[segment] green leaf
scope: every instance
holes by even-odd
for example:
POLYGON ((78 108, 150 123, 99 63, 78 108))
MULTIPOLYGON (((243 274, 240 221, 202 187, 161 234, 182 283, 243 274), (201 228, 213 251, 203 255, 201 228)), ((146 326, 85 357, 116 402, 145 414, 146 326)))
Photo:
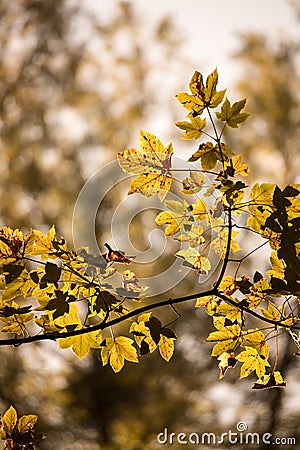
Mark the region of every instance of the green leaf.
POLYGON ((221 108, 221 112, 217 112, 215 113, 218 119, 227 123, 228 126, 232 128, 238 128, 238 125, 246 120, 251 114, 245 113, 240 112, 245 106, 247 100, 246 98, 234 103, 232 107, 227 97, 221 108))

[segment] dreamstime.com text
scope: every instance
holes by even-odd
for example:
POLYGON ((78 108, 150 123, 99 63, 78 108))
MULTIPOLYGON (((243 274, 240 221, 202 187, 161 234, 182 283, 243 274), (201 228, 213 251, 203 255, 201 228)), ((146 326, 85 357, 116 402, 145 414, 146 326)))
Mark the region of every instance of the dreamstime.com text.
POLYGON ((248 426, 245 422, 238 422, 235 431, 231 430, 231 429, 218 436, 212 432, 206 432, 202 433, 192 432, 189 433, 179 432, 180 433, 170 432, 166 427, 162 432, 157 435, 157 442, 162 445, 171 445, 175 444, 188 445, 223 445, 221 444, 229 445, 242 444, 257 445, 261 444, 270 445, 276 445, 287 446, 296 445, 296 441, 295 437, 275 437, 270 433, 267 432, 262 434, 255 432, 247 432, 248 426))

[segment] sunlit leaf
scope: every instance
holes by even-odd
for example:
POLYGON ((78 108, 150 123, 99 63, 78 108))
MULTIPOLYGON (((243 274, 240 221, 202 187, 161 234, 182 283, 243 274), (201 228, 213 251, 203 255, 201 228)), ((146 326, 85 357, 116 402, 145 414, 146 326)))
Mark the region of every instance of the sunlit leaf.
POLYGON ((251 114, 245 113, 240 112, 245 106, 247 100, 246 98, 235 103, 231 106, 230 101, 226 98, 221 108, 221 112, 216 112, 216 115, 219 120, 227 123, 228 126, 232 128, 238 128, 238 125, 245 121, 251 114))
POLYGON ((199 117, 191 117, 190 120, 191 121, 175 122, 175 125, 184 131, 182 138, 182 139, 187 140, 195 139, 195 140, 199 139, 202 134, 203 129, 206 127, 206 119, 202 119, 199 117))
POLYGON ((12 434, 16 426, 18 418, 17 413, 14 407, 10 406, 9 408, 4 414, 1 419, 4 430, 7 436, 12 436, 12 434))
POLYGON ((210 333, 206 340, 208 342, 216 342, 216 343, 212 351, 212 356, 220 356, 224 352, 235 349, 239 345, 241 341, 241 330, 240 326, 235 324, 233 325, 225 326, 225 317, 213 317, 214 325, 217 330, 210 333))
POLYGON ((101 356, 102 362, 104 366, 109 363, 114 371, 115 372, 119 372, 123 367, 126 360, 133 362, 138 362, 137 350, 133 346, 133 340, 126 337, 120 336, 115 338, 108 338, 102 343, 101 356))
MULTIPOLYGON (((219 255, 223 260, 225 257, 228 240, 228 229, 224 229, 219 232, 218 237, 213 240, 211 244, 211 248, 213 248, 217 255, 219 255)), ((239 245, 234 239, 238 234, 238 232, 236 231, 232 231, 232 237, 230 243, 230 252, 236 252, 240 250, 241 249, 239 245)))
POLYGON ((266 340, 266 338, 263 332, 257 328, 255 330, 253 329, 247 329, 249 330, 243 332, 243 341, 242 343, 243 347, 252 347, 256 349, 258 353, 267 359, 269 356, 269 346, 266 340))
POLYGON ((160 199, 163 200, 171 186, 172 182, 172 177, 170 172, 171 164, 171 156, 173 153, 172 143, 165 147, 160 140, 156 138, 153 134, 140 130, 140 143, 141 151, 134 149, 126 150, 118 154, 118 162, 120 166, 125 172, 139 175, 131 183, 128 194, 139 192, 148 197, 157 194, 160 199))
POLYGON ((102 341, 102 337, 100 331, 92 332, 76 336, 72 336, 65 338, 59 339, 59 348, 64 349, 71 347, 74 352, 78 358, 83 358, 87 354, 88 354, 91 348, 99 348, 102 341))
POLYGON ((240 375, 240 379, 249 376, 255 370, 258 378, 262 378, 265 374, 266 368, 270 366, 268 360, 260 355, 255 348, 246 346, 244 351, 242 351, 239 355, 235 356, 238 361, 243 363, 241 368, 240 375))
POLYGON ((184 249, 177 252, 176 256, 183 258, 187 264, 184 263, 184 265, 187 265, 206 274, 208 273, 208 272, 211 268, 210 262, 206 256, 201 255, 197 249, 190 247, 188 249, 184 249))
POLYGON ((159 343, 159 351, 162 357, 168 362, 171 358, 173 354, 174 350, 174 338, 169 338, 163 335, 162 334, 159 343))

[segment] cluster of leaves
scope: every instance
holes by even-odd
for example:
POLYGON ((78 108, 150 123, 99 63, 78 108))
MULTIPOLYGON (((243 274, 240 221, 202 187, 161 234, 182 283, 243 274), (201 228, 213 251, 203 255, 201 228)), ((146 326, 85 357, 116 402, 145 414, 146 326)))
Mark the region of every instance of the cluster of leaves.
MULTIPOLYGON (((130 264, 134 258, 125 256, 123 252, 113 249, 107 244, 108 253, 97 256, 89 254, 86 249, 68 250, 64 238, 57 241, 54 226, 45 234, 37 230, 32 230, 24 236, 21 231, 3 227, 0 231, 0 280, 2 292, 0 311, 1 332, 13 334, 14 338, 1 341, 1 344, 29 342, 43 338, 59 340, 59 347, 63 349, 71 347, 74 353, 80 358, 88 354, 91 348, 98 348, 101 352, 101 359, 104 366, 109 362, 115 372, 119 372, 124 365, 125 360, 138 362, 137 348, 131 345, 135 342, 131 338, 121 336, 108 338, 102 336, 101 330, 128 317, 130 312, 129 305, 134 301, 141 301, 146 289, 131 270, 123 270, 122 275, 122 286, 114 288, 109 282, 109 278, 119 274, 115 268, 114 264, 130 264)), ((171 357, 170 350, 166 350, 167 345, 173 348, 174 333, 161 326, 161 340, 157 338, 159 320, 149 316, 143 329, 152 334, 162 356, 167 360, 171 357)), ((140 344, 141 329, 136 340, 140 344)), ((142 346, 145 354, 146 339, 142 346)), ((154 351, 153 346, 147 352, 154 351)))
POLYGON ((1 418, 0 433, 0 438, 4 441, 6 450, 34 450, 35 446, 45 437, 36 432, 35 427, 38 417, 35 415, 24 415, 18 418, 17 412, 13 406, 10 406, 8 410, 3 415, 1 418))
MULTIPOLYGON (((223 261, 221 271, 210 292, 199 293, 195 307, 205 306, 208 314, 212 316, 215 329, 207 338, 207 342, 216 342, 211 353, 220 360, 221 379, 228 367, 234 367, 237 362, 242 362, 240 379, 255 371, 258 378, 255 388, 281 386, 285 384, 276 368, 278 354, 270 372, 268 340, 286 330, 298 346, 297 324, 299 320, 297 312, 299 298, 300 206, 300 185, 290 185, 282 189, 274 184, 255 184, 251 189, 241 180, 249 174, 249 167, 243 162, 241 153, 236 155, 222 139, 226 127, 238 128, 250 115, 242 111, 246 104, 246 98, 231 104, 224 90, 217 91, 218 75, 216 70, 209 75, 204 83, 202 74, 196 71, 189 82, 190 93, 179 93, 176 97, 188 112, 187 120, 175 123, 184 132, 182 138, 186 140, 198 140, 206 135, 210 141, 202 142, 189 159, 191 163, 200 163, 200 167, 193 164, 189 172, 189 176, 182 181, 182 194, 196 198, 194 202, 168 200, 164 202, 166 210, 159 213, 155 220, 158 225, 165 226, 165 235, 185 243, 189 246, 178 251, 176 256, 184 259, 184 264, 206 275, 212 269, 207 249, 212 249, 223 261), (264 277, 258 270, 250 277, 238 273, 243 269, 242 262, 263 245, 269 245, 271 266, 264 277), (262 244, 237 260, 231 257, 232 253, 242 251, 240 246, 241 238, 245 238, 246 231, 262 237, 262 244), (246 327, 246 313, 268 325, 265 329, 246 327), (201 198, 199 194, 205 185, 209 173, 211 182, 201 198), (215 112, 215 120, 211 112, 220 105, 220 110, 215 112), (210 197, 210 202, 205 202, 204 197, 210 197), (236 271, 231 267, 237 263, 236 271)), ((118 155, 120 165, 124 171, 138 176, 132 181, 128 194, 139 192, 147 196, 158 194, 162 201, 166 197, 176 170, 171 167, 172 143, 165 147, 154 135, 141 131, 140 138, 141 151, 130 149, 118 155)))
POLYGON ((196 299, 196 307, 204 307, 213 320, 214 329, 206 340, 215 343, 211 354, 218 359, 221 379, 228 368, 241 363, 240 379, 256 372, 257 378, 254 389, 285 385, 280 373, 276 369, 278 357, 278 337, 286 332, 300 349, 298 329, 300 226, 300 185, 289 185, 282 189, 274 184, 257 184, 249 188, 243 180, 249 174, 249 168, 222 139, 226 128, 238 128, 249 116, 244 110, 246 98, 232 104, 225 96, 225 90, 217 91, 218 75, 216 70, 208 76, 205 85, 201 73, 195 72, 190 82, 190 93, 179 93, 176 97, 188 112, 186 120, 175 124, 181 129, 185 140, 200 140, 205 135, 207 142, 201 142, 190 158, 191 166, 182 182, 181 194, 189 199, 175 200, 166 199, 177 171, 172 168, 173 147, 171 143, 166 146, 154 135, 144 131, 140 132, 140 151, 132 147, 118 154, 118 162, 123 171, 134 175, 128 194, 157 195, 166 207, 155 219, 158 225, 165 227, 165 234, 181 243, 183 248, 176 253, 191 270, 206 276, 214 269, 213 262, 218 257, 221 261, 219 272, 209 289, 182 297, 168 299, 132 307, 136 301, 142 302, 146 295, 146 289, 131 270, 123 270, 120 281, 119 264, 132 264, 133 258, 105 244, 109 252, 101 256, 89 254, 88 249, 68 249, 65 240, 56 238, 54 226, 45 234, 33 229, 26 235, 6 227, 0 229, 0 281, 3 292, 0 308, 1 332, 13 334, 13 338, 0 341, 4 345, 47 339, 58 340, 60 348, 72 348, 79 359, 88 354, 91 348, 99 348, 103 365, 110 364, 114 372, 119 372, 127 361, 138 362, 140 356, 158 350, 165 360, 169 362, 174 350, 175 333, 152 314, 155 309, 196 299), (243 273, 245 260, 262 246, 270 246, 270 269, 264 274, 257 271, 250 277, 243 273), (248 239, 250 234, 261 237, 262 243, 247 254, 242 253, 242 239, 248 239), (129 330, 133 338, 113 335, 113 327, 124 321, 130 321, 129 330), (275 338, 277 349, 274 362, 270 358, 268 340, 275 338), (108 327, 112 333, 110 337, 102 334, 108 327), (232 254, 239 252, 242 256, 234 259, 232 254), (214 259, 210 258, 210 249, 215 254, 214 259), (219 107, 214 116, 211 111, 219 107), (200 198, 200 192, 206 189, 200 198))

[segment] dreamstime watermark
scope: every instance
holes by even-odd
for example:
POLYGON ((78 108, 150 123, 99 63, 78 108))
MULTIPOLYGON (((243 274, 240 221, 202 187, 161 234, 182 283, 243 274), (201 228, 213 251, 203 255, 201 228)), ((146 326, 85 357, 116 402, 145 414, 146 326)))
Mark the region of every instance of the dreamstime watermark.
POLYGON ((179 433, 171 432, 166 428, 162 432, 157 435, 157 442, 162 445, 171 445, 175 444, 186 445, 229 445, 227 444, 234 445, 240 444, 247 445, 258 445, 262 444, 267 445, 278 445, 287 446, 296 445, 296 437, 275 437, 270 433, 267 432, 262 434, 255 432, 248 432, 248 427, 247 423, 241 421, 236 424, 236 430, 234 431, 230 429, 219 436, 212 432, 206 432, 202 433, 192 432, 188 433, 180 432, 179 433))
MULTIPOLYGON (((127 190, 134 176, 122 171, 116 159, 97 170, 85 184, 78 196, 73 213, 72 229, 74 248, 88 247, 90 253, 101 257, 101 251, 97 239, 97 220, 101 222, 101 218, 105 216, 107 198, 120 199, 120 191, 123 186, 127 190)), ((129 195, 125 195, 112 206, 112 212, 110 224, 105 226, 106 235, 110 235, 109 240, 110 245, 116 249, 125 251, 127 255, 135 255, 134 263, 143 265, 155 262, 163 255, 166 248, 166 237, 162 229, 158 229, 153 220, 153 229, 148 232, 148 248, 143 252, 133 245, 130 236, 130 227, 132 222, 140 213, 142 218, 149 210, 162 211, 166 210, 164 203, 160 201, 157 195, 147 199, 139 194, 129 195)), ((175 257, 170 257, 169 266, 161 272, 148 278, 139 277, 141 284, 149 288, 147 292, 149 296, 159 295, 177 286, 190 272, 191 268, 183 265, 183 259, 175 257)), ((173 155, 172 161, 173 179, 180 183, 189 175, 192 165, 173 155)), ((206 282, 213 274, 221 259, 206 245, 206 256, 211 260, 211 269, 207 275, 201 274, 199 278, 200 283, 206 282)), ((176 193, 171 190, 166 194, 166 200, 184 201, 176 193)), ((178 241, 179 249, 187 248, 189 244, 178 241)), ((205 238, 209 243, 211 230, 207 227, 205 238)), ((210 185, 210 179, 205 177, 205 189, 210 185)), ((214 199, 204 198, 209 207, 214 199)), ((147 229, 152 226, 147 223, 147 229)), ((119 273, 113 276, 118 277, 119 273)), ((121 281, 116 279, 116 283, 121 281)), ((209 209, 208 214, 212 213, 209 209)))

